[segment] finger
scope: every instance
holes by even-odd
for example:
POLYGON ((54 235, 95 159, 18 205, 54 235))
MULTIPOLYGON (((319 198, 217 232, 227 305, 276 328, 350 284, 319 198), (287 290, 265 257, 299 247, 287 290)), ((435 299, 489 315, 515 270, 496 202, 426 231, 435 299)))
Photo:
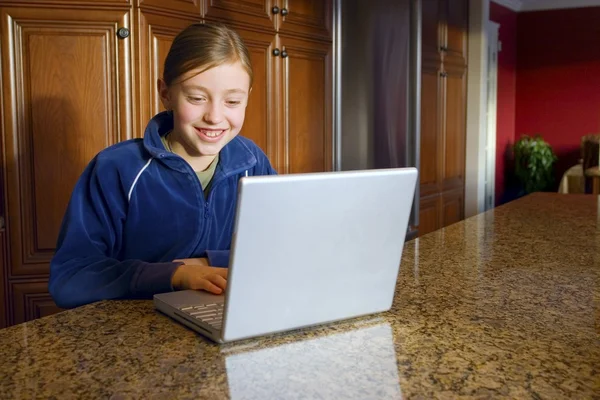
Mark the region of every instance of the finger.
POLYGON ((226 289, 227 281, 223 276, 219 275, 211 275, 206 278, 212 283, 222 289, 226 289))
POLYGON ((207 279, 203 279, 200 281, 200 285, 199 289, 201 289, 214 294, 222 294, 223 290, 219 287, 207 279))
POLYGON ((228 269, 226 268, 222 268, 212 267, 212 272, 216 273, 215 274, 227 279, 228 275, 228 269))

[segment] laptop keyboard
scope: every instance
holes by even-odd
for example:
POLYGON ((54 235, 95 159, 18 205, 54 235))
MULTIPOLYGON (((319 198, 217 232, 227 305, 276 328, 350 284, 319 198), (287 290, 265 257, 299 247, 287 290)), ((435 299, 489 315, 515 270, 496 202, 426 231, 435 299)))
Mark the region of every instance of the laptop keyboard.
POLYGON ((191 306, 180 308, 180 312, 181 311, 189 315, 198 320, 210 325, 214 328, 220 330, 222 327, 222 319, 223 313, 224 303, 219 303, 217 304, 206 304, 195 306, 191 306))

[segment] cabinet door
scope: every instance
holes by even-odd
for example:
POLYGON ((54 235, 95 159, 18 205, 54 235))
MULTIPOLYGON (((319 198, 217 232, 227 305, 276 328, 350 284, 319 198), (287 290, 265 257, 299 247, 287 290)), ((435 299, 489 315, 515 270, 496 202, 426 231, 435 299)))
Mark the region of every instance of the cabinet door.
POLYGON ((440 225, 440 220, 441 218, 440 211, 442 207, 441 197, 437 195, 433 195, 426 198, 421 198, 419 209, 419 221, 418 234, 421 236, 434 231, 438 229, 440 225))
MULTIPOLYGON (((6 249, 5 244, 5 232, 2 225, 0 229, 0 330, 8 326, 8 307, 7 309, 9 303, 7 295, 5 292, 5 274, 4 272, 7 267, 5 260, 5 253, 6 249)), ((2 207, 4 203, 0 203, 0 207, 2 207)))
POLYGON ((240 29, 236 29, 244 41, 250 53, 253 69, 254 80, 252 90, 250 94, 243 127, 241 131, 242 135, 252 140, 264 151, 276 170, 280 170, 283 157, 283 142, 277 135, 277 123, 276 100, 277 96, 276 85, 277 76, 276 71, 280 58, 273 55, 275 44, 276 36, 272 34, 261 33, 240 29))
POLYGON ((460 221, 464 219, 464 190, 462 187, 452 191, 450 191, 443 193, 442 198, 443 217, 442 228, 460 221))
POLYGON ((332 167, 332 129, 331 116, 332 88, 331 65, 331 44, 311 42, 287 38, 281 38, 281 48, 283 100, 280 104, 279 131, 283 133, 283 139, 285 144, 284 166, 281 172, 297 173, 329 171, 332 167))
POLYGON ((464 0, 446 1, 445 15, 446 49, 443 53, 443 62, 445 75, 444 82, 444 102, 443 137, 444 146, 442 151, 444 155, 443 176, 442 182, 444 215, 443 227, 464 219, 464 188, 466 132, 467 71, 467 46, 468 2, 464 0))
POLYGON ((47 274, 64 213, 74 185, 87 164, 99 151, 112 144, 132 136, 130 49, 129 39, 118 39, 117 28, 129 26, 129 12, 102 10, 103 11, 30 8, 0 8, 4 118, 5 166, 8 210, 7 224, 10 276, 47 274))
POLYGON ((180 17, 169 17, 148 12, 137 10, 135 31, 139 33, 139 56, 137 62, 136 69, 140 82, 138 86, 139 110, 135 136, 142 137, 147 124, 154 115, 164 110, 159 98, 157 87, 157 80, 163 76, 164 62, 175 37, 182 29, 199 20, 192 18, 188 19, 180 17))
POLYGON ((444 107, 443 132, 443 146, 442 153, 444 157, 442 190, 446 191, 464 187, 465 157, 466 129, 466 65, 456 65, 445 63, 444 94, 445 94, 443 103, 444 107))
POLYGON ((445 54, 452 57, 460 57, 466 60, 467 54, 467 43, 468 21, 468 0, 445 0, 443 3, 445 18, 444 17, 445 30, 445 36, 444 40, 446 49, 445 54))
POLYGON ((13 299, 13 313, 11 321, 12 324, 17 324, 54 314, 63 310, 56 306, 48 292, 48 285, 46 280, 39 282, 32 282, 12 283, 11 288, 13 299))
POLYGON ((332 4, 332 0, 280 0, 280 6, 282 10, 279 14, 278 32, 284 35, 312 37, 329 40, 331 37, 332 15, 333 15, 332 4))
POLYGON ((161 12, 161 14, 180 14, 189 18, 194 18, 192 17, 200 18, 201 14, 201 0, 136 0, 138 6, 145 10, 153 10, 161 12))
POLYGON ((441 73, 441 55, 439 49, 440 34, 439 27, 439 0, 424 0, 422 6, 422 56, 421 79, 421 114, 420 121, 421 125, 420 166, 420 196, 425 197, 439 192, 442 175, 442 160, 443 144, 441 135, 442 123, 442 104, 443 89, 441 73))
POLYGON ((16 7, 30 4, 38 6, 45 6, 55 8, 61 8, 68 9, 74 6, 86 6, 91 7, 95 6, 110 7, 120 7, 130 5, 132 4, 132 0, 2 0, 0 4, 3 7, 14 6, 16 7))
POLYGON ((271 31, 275 31, 275 22, 277 15, 273 13, 273 7, 277 5, 277 0, 246 0, 242 1, 236 0, 203 0, 205 4, 204 7, 205 12, 204 17, 208 20, 219 20, 231 25, 233 27, 263 28, 263 30, 271 31))

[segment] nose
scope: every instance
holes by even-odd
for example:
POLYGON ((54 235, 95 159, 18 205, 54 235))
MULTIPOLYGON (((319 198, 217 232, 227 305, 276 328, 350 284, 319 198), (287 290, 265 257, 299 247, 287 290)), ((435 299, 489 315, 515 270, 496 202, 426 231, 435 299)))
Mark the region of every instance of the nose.
POLYGON ((223 111, 221 105, 217 102, 210 102, 204 114, 203 119, 206 123, 213 125, 219 124, 223 119, 223 111))

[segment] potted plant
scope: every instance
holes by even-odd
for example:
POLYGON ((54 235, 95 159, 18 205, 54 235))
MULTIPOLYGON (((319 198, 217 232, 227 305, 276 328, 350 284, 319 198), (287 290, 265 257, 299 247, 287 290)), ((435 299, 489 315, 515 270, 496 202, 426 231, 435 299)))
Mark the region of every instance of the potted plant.
POLYGON ((515 143, 513 147, 515 166, 515 174, 525 194, 540 191, 544 191, 550 189, 554 182, 553 166, 557 159, 550 145, 542 139, 540 135, 533 137, 523 135, 515 143))

